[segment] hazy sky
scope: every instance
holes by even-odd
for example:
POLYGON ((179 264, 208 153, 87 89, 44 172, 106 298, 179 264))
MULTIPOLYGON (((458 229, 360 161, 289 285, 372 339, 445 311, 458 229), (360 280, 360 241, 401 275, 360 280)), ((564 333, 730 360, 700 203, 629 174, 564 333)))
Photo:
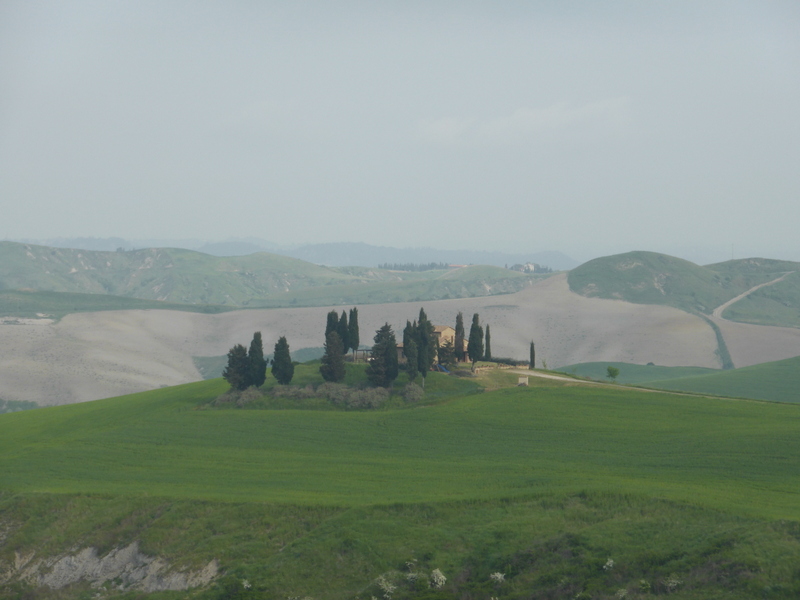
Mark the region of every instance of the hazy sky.
POLYGON ((254 236, 282 244, 352 240, 401 247, 422 245, 527 252, 558 249, 579 259, 636 249, 670 252, 699 262, 755 255, 800 260, 800 4, 797 0, 574 2, 459 2, 59 1, 0 0, 0 238, 100 237, 221 239, 254 236))

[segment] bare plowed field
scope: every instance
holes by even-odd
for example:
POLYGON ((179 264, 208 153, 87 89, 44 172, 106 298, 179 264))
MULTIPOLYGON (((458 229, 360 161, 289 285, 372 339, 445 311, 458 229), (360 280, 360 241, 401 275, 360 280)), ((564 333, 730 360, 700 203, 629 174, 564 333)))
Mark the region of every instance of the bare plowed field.
MULTIPOLYGON (((57 323, 0 324, 0 399, 29 400, 48 405, 85 401, 193 381, 201 378, 190 357, 222 355, 235 343, 248 344, 254 331, 261 330, 267 353, 280 335, 286 335, 292 348, 321 347, 327 308, 251 310, 212 315, 157 310, 100 312, 69 315, 57 323)), ((591 361, 653 362, 658 365, 718 367, 715 334, 702 319, 672 308, 631 304, 623 301, 585 298, 569 291, 564 275, 557 275, 513 295, 399 304, 359 306, 361 343, 370 343, 376 329, 388 321, 400 335, 406 321, 415 319, 422 305, 433 323, 454 325, 457 311, 463 311, 467 330, 474 312, 479 312, 483 323, 491 324, 493 355, 527 359, 530 340, 536 343, 538 364, 544 359, 549 367, 591 361)), ((720 322, 736 367, 800 355, 800 330, 720 322)))

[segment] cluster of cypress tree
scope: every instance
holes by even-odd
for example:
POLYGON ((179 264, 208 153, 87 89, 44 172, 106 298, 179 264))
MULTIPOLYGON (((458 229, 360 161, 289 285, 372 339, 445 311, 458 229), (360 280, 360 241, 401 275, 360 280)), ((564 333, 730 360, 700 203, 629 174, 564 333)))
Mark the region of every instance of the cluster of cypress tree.
POLYGON ((437 357, 439 351, 438 342, 434 334, 434 326, 428 319, 425 311, 421 307, 418 320, 412 323, 408 321, 403 333, 403 348, 407 360, 406 368, 410 381, 414 380, 418 374, 422 375, 424 388, 425 379, 437 357))
POLYGON ((243 345, 237 344, 228 351, 228 364, 223 371, 223 376, 234 390, 243 390, 251 386, 260 387, 265 381, 267 364, 263 354, 262 336, 260 332, 255 332, 248 352, 243 345))
POLYGON ((343 380, 345 375, 344 356, 351 348, 354 354, 358 349, 360 342, 360 337, 358 319, 358 309, 355 307, 350 310, 349 321, 347 311, 343 311, 340 318, 335 310, 328 312, 325 334, 325 350, 320 371, 325 381, 338 382, 343 380))
POLYGON ((374 385, 388 388, 397 377, 399 372, 396 337, 390 325, 386 322, 385 325, 378 329, 374 338, 371 360, 366 370, 367 379, 374 385))
MULTIPOLYGON (((264 357, 262 337, 261 332, 255 332, 248 352, 243 345, 237 344, 228 351, 228 363, 223 372, 223 376, 228 382, 233 390, 243 390, 251 386, 260 387, 265 383, 267 363, 264 357)), ((294 365, 291 359, 287 340, 283 335, 275 345, 272 363, 272 372, 280 384, 287 384, 291 381, 294 371, 294 365)))
POLYGON ((478 361, 484 356, 484 345, 483 341, 484 337, 483 330, 479 320, 479 313, 474 313, 468 339, 467 354, 472 364, 472 369, 474 372, 476 363, 478 361))

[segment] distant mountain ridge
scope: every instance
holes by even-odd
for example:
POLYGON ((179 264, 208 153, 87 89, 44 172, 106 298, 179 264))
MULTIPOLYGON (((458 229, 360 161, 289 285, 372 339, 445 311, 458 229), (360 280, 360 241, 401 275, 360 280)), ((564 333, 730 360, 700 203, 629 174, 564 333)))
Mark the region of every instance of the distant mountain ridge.
POLYGON ((156 247, 169 247, 193 250, 221 257, 240 256, 261 252, 267 252, 300 259, 320 265, 374 267, 386 263, 420 263, 443 262, 453 264, 475 264, 505 267, 513 264, 530 262, 549 267, 554 270, 567 270, 577 267, 579 262, 558 251, 546 251, 531 253, 509 253, 475 250, 441 250, 430 247, 414 248, 398 248, 372 245, 358 242, 344 242, 302 245, 295 247, 280 246, 259 238, 232 239, 219 242, 204 242, 200 240, 129 240, 113 237, 109 238, 60 238, 48 240, 14 240, 18 242, 56 247, 101 251, 129 250, 156 247))

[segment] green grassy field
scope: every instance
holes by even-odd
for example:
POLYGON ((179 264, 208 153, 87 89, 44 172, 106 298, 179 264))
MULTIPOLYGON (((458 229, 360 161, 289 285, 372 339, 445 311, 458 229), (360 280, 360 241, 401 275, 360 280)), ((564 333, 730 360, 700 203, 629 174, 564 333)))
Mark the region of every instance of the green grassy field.
POLYGON ((663 380, 715 373, 719 370, 699 367, 668 367, 653 365, 641 365, 618 362, 591 362, 564 366, 556 369, 560 372, 602 381, 609 381, 607 377, 607 368, 611 366, 619 369, 619 374, 616 379, 616 383, 635 384, 645 383, 656 380, 663 380))
MULTIPOLYGON (((592 260, 570 271, 568 277, 570 289, 585 296, 627 300, 634 303, 667 305, 691 312, 709 314, 717 307, 756 285, 773 280, 790 271, 800 271, 800 263, 763 259, 744 259, 704 266, 658 253, 637 251, 592 260)), ((797 326, 800 321, 800 285, 795 274, 778 284, 761 289, 753 294, 758 301, 743 300, 729 308, 724 316, 729 319, 762 324, 797 326)))
MULTIPOLYGON (((46 556, 89 545, 106 550, 139 539, 143 550, 189 568, 218 557, 226 574, 216 586, 193 595, 210 598, 363 598, 380 595, 373 580, 382 573, 398 586, 393 598, 504 598, 616 597, 624 589, 630 598, 673 592, 677 598, 794 598, 800 591, 796 565, 800 555, 800 506, 796 473, 800 452, 800 406, 679 396, 663 393, 534 380, 529 388, 480 389, 514 382, 517 377, 497 371, 477 380, 430 373, 424 403, 372 411, 213 408, 209 403, 227 387, 218 379, 130 396, 0 416, 0 529, 9 532, 0 546, 0 561, 13 562, 14 552, 35 550, 46 556), (440 568, 449 579, 441 590, 412 586, 405 574, 409 560, 419 575, 440 568), (506 574, 504 584, 488 578, 495 571, 506 574), (253 583, 251 590, 240 588, 242 578, 253 583)), ((320 381, 313 364, 297 371, 300 386, 320 381)), ((350 382, 363 379, 359 366, 349 366, 350 382)), ((185 598, 187 593, 162 592, 153 598, 185 598)), ((78 586, 62 598, 93 593, 78 586)))
POLYGON ((800 357, 729 370, 719 370, 696 367, 667 367, 611 362, 584 363, 562 367, 558 371, 596 380, 607 381, 607 367, 612 366, 620 369, 616 383, 640 385, 652 388, 770 401, 795 403, 800 401, 800 357))
POLYGON ((789 359, 750 366, 732 370, 664 380, 655 379, 646 383, 650 387, 718 395, 748 398, 780 402, 800 403, 800 356, 789 359))

